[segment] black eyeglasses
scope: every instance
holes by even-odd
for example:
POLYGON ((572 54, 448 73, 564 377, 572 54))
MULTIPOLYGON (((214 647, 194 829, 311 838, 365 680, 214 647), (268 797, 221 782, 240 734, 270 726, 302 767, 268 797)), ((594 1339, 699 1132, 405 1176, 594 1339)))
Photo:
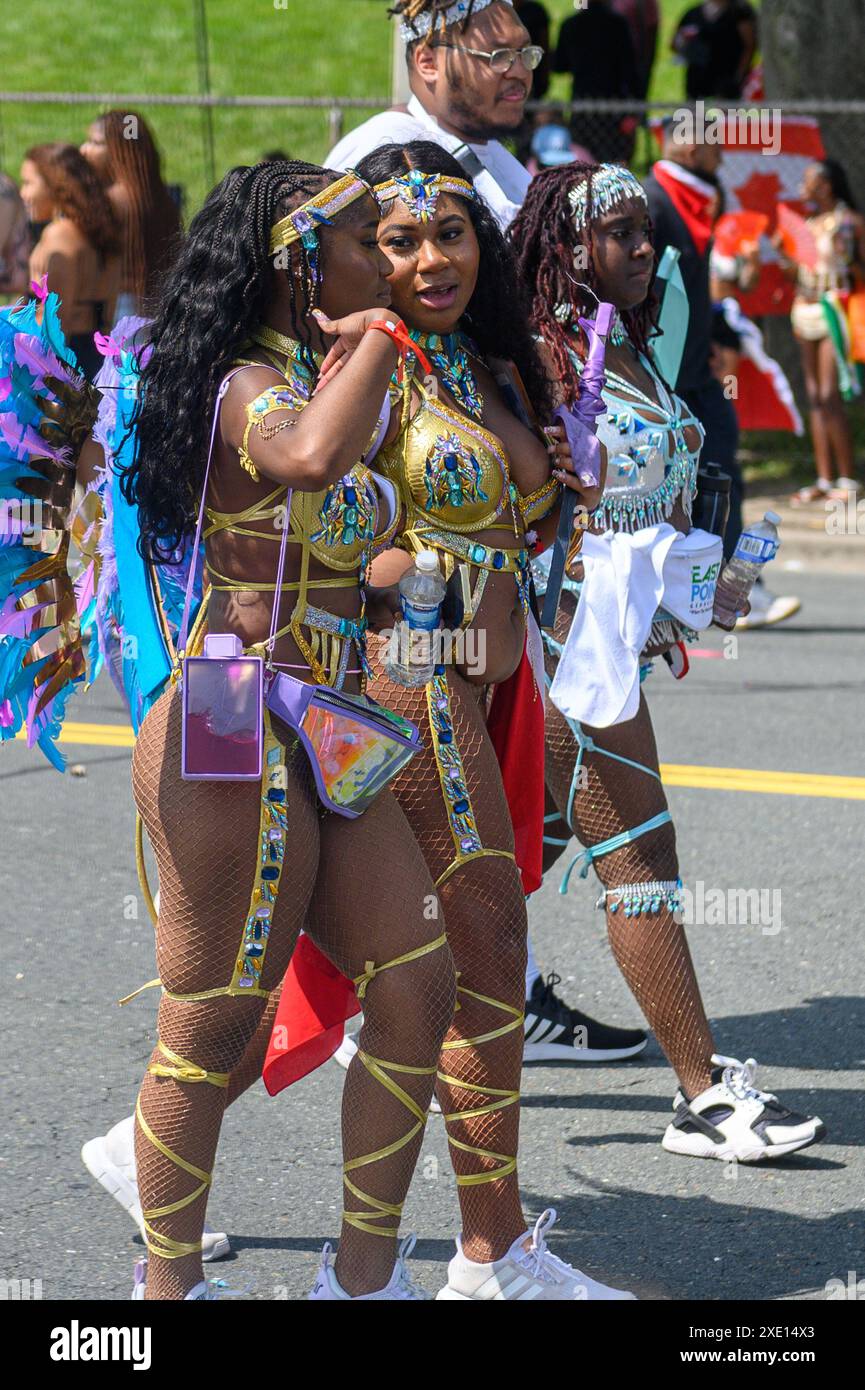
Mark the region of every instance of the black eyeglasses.
POLYGON ((545 51, 541 46, 530 45, 521 49, 503 48, 487 52, 477 50, 461 45, 439 41, 430 46, 435 47, 443 47, 461 51, 488 61, 493 72, 501 74, 507 73, 519 59, 528 71, 536 70, 544 58, 545 51))

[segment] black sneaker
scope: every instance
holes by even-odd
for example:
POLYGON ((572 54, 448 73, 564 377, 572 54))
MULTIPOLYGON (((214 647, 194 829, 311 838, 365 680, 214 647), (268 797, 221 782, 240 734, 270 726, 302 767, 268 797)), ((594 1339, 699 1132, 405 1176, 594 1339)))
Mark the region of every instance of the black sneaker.
POLYGON ((550 1061, 581 1062, 607 1062, 629 1058, 641 1052, 646 1047, 648 1039, 643 1030, 617 1028, 600 1023, 568 1005, 555 994, 555 986, 561 983, 561 977, 552 972, 545 981, 540 976, 535 980, 530 998, 526 1002, 523 1063, 550 1061))

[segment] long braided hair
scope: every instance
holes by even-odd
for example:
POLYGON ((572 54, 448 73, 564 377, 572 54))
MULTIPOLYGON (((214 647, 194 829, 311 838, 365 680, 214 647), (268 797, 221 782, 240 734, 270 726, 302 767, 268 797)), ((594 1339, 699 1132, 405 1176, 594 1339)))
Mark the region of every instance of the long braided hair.
POLYGON ((124 229, 123 264, 124 279, 139 298, 148 301, 156 289, 160 275, 166 271, 176 250, 181 228, 179 212, 162 178, 160 154, 147 123, 137 112, 126 109, 113 109, 103 114, 98 121, 104 135, 108 159, 109 182, 123 184, 129 201, 129 215, 124 229))
POLYGON ((289 161, 233 168, 214 189, 191 224, 178 258, 164 282, 161 303, 151 328, 152 351, 141 372, 137 404, 131 421, 136 440, 135 458, 120 480, 123 496, 140 511, 139 553, 158 562, 171 559, 194 529, 196 506, 202 487, 214 404, 221 379, 263 314, 273 291, 273 276, 284 272, 290 281, 292 333, 302 344, 311 344, 306 315, 316 304, 316 281, 306 249, 300 241, 272 258, 269 247, 271 226, 341 175, 303 162, 289 161), (300 269, 306 289, 298 304, 294 273, 300 269))
MULTIPOLYGON (((593 223, 594 219, 593 179, 599 166, 579 161, 539 173, 530 184, 523 206, 508 232, 516 254, 519 281, 530 300, 534 325, 546 344, 568 403, 573 404, 579 395, 579 377, 569 352, 575 345, 582 356, 586 347, 581 330, 577 340, 571 327, 579 316, 593 317, 598 301, 581 286, 586 284, 599 298, 594 263, 593 223), (568 194, 583 183, 587 184, 587 216, 584 230, 576 230, 568 194), (586 268, 574 269, 574 252, 581 247, 585 250, 586 268)), ((659 302, 653 276, 646 299, 637 308, 621 312, 622 323, 635 350, 650 355, 650 342, 658 333, 659 302)))

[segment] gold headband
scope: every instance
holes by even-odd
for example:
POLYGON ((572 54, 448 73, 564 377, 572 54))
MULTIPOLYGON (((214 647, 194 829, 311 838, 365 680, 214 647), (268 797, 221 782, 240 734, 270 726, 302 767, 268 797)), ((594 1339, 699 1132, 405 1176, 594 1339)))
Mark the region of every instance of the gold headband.
POLYGON ((374 193, 384 216, 383 203, 398 198, 405 203, 413 217, 421 223, 430 221, 434 218, 438 197, 443 193, 449 193, 474 200, 477 196, 474 186, 468 181, 445 174, 426 174, 415 168, 375 186, 374 193))
POLYGON ((272 254, 281 247, 287 247, 297 240, 303 240, 307 246, 314 244, 319 228, 323 225, 329 225, 332 217, 363 196, 372 194, 371 186, 364 181, 351 170, 339 180, 331 184, 271 227, 270 250, 272 254))

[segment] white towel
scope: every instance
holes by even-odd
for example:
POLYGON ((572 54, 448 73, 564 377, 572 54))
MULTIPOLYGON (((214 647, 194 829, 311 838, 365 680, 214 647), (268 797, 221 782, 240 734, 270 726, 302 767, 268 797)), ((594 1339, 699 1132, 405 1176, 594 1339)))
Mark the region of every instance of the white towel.
POLYGON ((603 727, 633 719, 639 706, 639 662, 659 607, 698 631, 711 623, 715 584, 721 563, 721 539, 698 529, 684 535, 667 523, 630 533, 610 531, 601 536, 586 533, 581 554, 585 572, 579 603, 550 692, 553 702, 566 716, 593 727, 603 727))

